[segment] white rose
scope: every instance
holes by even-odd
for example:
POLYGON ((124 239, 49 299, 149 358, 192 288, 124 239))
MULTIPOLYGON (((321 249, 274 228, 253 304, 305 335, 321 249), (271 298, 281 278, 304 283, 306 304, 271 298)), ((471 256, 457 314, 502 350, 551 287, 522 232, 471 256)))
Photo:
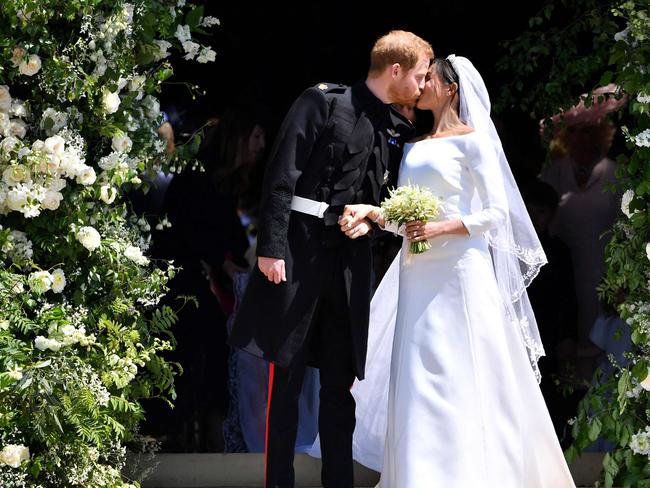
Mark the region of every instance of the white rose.
POLYGON ((21 463, 25 461, 29 460, 30 456, 29 449, 22 445, 14 445, 10 444, 5 446, 0 453, 0 462, 14 468, 20 467, 21 463))
POLYGON ((5 203, 10 210, 17 211, 22 211, 23 207, 27 204, 27 200, 28 196, 24 188, 13 188, 7 192, 5 203))
POLYGON ((124 256, 137 264, 141 265, 145 265, 150 261, 146 257, 142 255, 142 251, 139 247, 128 245, 124 251, 124 256))
POLYGON ((31 54, 27 60, 23 60, 19 65, 19 72, 24 75, 28 76, 32 76, 39 72, 41 68, 41 60, 39 56, 35 54, 31 54))
POLYGON ((36 272, 32 272, 28 277, 28 284, 31 290, 36 293, 39 294, 45 293, 51 289, 53 280, 52 279, 52 275, 47 271, 38 271, 36 272))
POLYGON ((112 147, 114 151, 129 153, 132 147, 132 141, 129 136, 123 133, 119 133, 112 137, 112 147))
POLYGON ((47 190, 44 198, 41 204, 44 209, 51 210, 56 210, 60 205, 61 200, 63 199, 63 195, 57 191, 47 190))
POLYGON ((12 51, 12 58, 11 60, 14 67, 19 67, 19 66, 23 60, 26 54, 26 50, 23 48, 19 46, 15 46, 12 51))
POLYGON ((6 154, 14 150, 16 147, 21 142, 15 137, 11 137, 11 136, 4 139, 0 143, 0 151, 1 151, 6 154))
POLYGON ((101 200, 107 204, 111 204, 115 200, 117 193, 114 187, 110 185, 102 185, 100 189, 100 196, 101 200))
POLYGON ((12 100, 10 94, 8 85, 0 85, 0 111, 4 112, 8 112, 11 108, 12 100))
POLYGON ((111 114, 116 112, 120 106, 121 100, 118 93, 114 92, 110 92, 105 90, 103 97, 102 102, 104 109, 107 114, 111 114))
POLYGON ((84 186, 88 186, 93 184, 96 180, 96 174, 93 168, 85 165, 80 168, 81 172, 77 174, 76 181, 84 186))
POLYGON ((60 136, 56 135, 47 138, 44 142, 43 147, 44 151, 50 154, 55 154, 60 156, 64 153, 65 147, 65 140, 60 136))
POLYGON ((27 126, 22 120, 18 119, 11 119, 10 123, 10 127, 9 131, 10 135, 16 137, 20 139, 24 138, 27 132, 27 126))
POLYGON ((29 180, 31 176, 29 171, 26 166, 21 164, 17 164, 8 167, 3 171, 2 178, 5 183, 10 186, 14 186, 22 182, 25 182, 29 180))
POLYGON ((97 230, 90 226, 81 227, 76 233, 75 237, 85 248, 92 252, 100 246, 101 242, 101 236, 97 230))

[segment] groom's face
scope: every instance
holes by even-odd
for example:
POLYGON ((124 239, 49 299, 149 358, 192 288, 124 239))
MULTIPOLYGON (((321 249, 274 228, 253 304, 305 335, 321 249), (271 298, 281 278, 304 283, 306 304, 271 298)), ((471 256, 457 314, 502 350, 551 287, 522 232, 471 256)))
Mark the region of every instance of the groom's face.
POLYGON ((423 55, 412 69, 406 70, 400 66, 389 87, 388 94, 391 99, 391 103, 412 106, 416 103, 421 94, 424 87, 430 61, 429 56, 423 55))

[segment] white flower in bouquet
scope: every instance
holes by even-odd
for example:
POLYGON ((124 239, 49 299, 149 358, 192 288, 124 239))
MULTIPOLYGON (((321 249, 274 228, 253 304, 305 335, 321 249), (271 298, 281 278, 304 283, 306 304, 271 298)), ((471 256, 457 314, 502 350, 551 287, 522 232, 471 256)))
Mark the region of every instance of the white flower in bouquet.
POLYGON ((136 246, 128 245, 124 251, 124 256, 139 265, 144 265, 148 264, 149 260, 145 256, 144 257, 140 248, 136 246))
POLYGON ((650 104, 650 95, 649 95, 644 92, 639 92, 641 93, 638 93, 636 98, 639 103, 648 104, 650 104))
POLYGON ((640 431, 636 434, 632 435, 629 444, 630 448, 634 453, 647 456, 650 455, 650 427, 646 427, 644 431, 640 431))
POLYGON ((112 147, 114 151, 128 153, 132 148, 132 141, 128 135, 120 131, 119 133, 113 136, 112 141, 112 147))
POLYGON ((19 67, 27 53, 25 49, 20 46, 15 46, 12 51, 12 56, 11 61, 14 67, 19 67))
POLYGON ((51 210, 55 210, 59 208, 61 200, 63 199, 63 195, 58 191, 47 190, 44 198, 42 202, 41 201, 41 205, 44 209, 51 210))
POLYGON ((25 101, 17 99, 12 99, 11 106, 9 112, 11 116, 17 117, 25 119, 30 118, 31 114, 29 106, 25 101))
POLYGON ((41 60, 39 56, 35 54, 31 54, 28 59, 23 59, 18 67, 20 73, 27 76, 32 76, 39 72, 41 68, 41 60))
POLYGON ((41 351, 50 350, 56 352, 60 350, 63 345, 62 343, 54 339, 47 338, 43 336, 37 336, 34 341, 35 347, 41 351))
POLYGON ((20 119, 16 118, 10 120, 10 124, 9 133, 10 135, 19 139, 23 139, 27 132, 27 125, 20 119))
POLYGON ((6 250, 9 256, 14 262, 27 260, 32 258, 33 254, 32 243, 27 237, 27 234, 21 231, 15 230, 11 230, 7 244, 11 244, 11 248, 6 250))
POLYGON ((107 90, 104 90, 102 101, 103 106, 105 113, 110 114, 116 113, 120 106, 121 100, 117 92, 111 92, 107 90))
POLYGON ((175 37, 178 39, 181 44, 187 41, 191 40, 191 33, 189 25, 181 25, 179 24, 175 33, 175 37))
POLYGON ((113 186, 109 185, 102 185, 100 189, 100 199, 107 204, 112 204, 116 198, 117 192, 113 186))
MULTIPOLYGON (((437 198, 433 196, 429 189, 411 185, 405 185, 389 191, 389 197, 384 200, 381 204, 381 209, 385 220, 392 222, 398 225, 403 225, 409 222, 418 221, 426 222, 432 220, 438 215, 439 207, 439 202, 437 198)), ((429 242, 425 240, 424 241, 410 242, 409 251, 414 254, 418 254, 427 251, 431 247, 429 242)))
POLYGON ((195 58, 201 46, 199 44, 192 41, 186 41, 182 43, 184 51, 185 49, 186 54, 183 58, 187 60, 191 60, 195 58))
POLYGON ((19 367, 20 366, 16 366, 7 372, 8 376, 13 379, 17 381, 20 381, 23 377, 23 368, 19 367))
POLYGON ((0 111, 4 112, 8 112, 11 108, 12 100, 9 89, 8 85, 0 85, 0 111))
POLYGON ((197 56, 197 61, 200 63, 214 62, 216 58, 216 52, 210 48, 208 47, 203 47, 200 52, 198 58, 197 56))
POLYGON ((122 153, 114 152, 110 154, 101 158, 98 162, 98 166, 102 169, 108 171, 113 169, 117 167, 119 163, 124 160, 124 156, 122 153))
POLYGON ((55 293, 61 293, 65 287, 67 282, 64 271, 59 268, 54 270, 51 274, 52 278, 52 291, 55 293))
POLYGON ((634 137, 633 140, 637 146, 642 147, 650 147, 650 129, 646 129, 634 137))
POLYGON ((134 92, 139 92, 135 100, 140 100, 143 96, 142 89, 146 81, 146 77, 143 75, 137 75, 132 78, 129 82, 129 91, 134 92))
POLYGON ((56 134, 68 125, 68 113, 58 111, 50 107, 45 110, 42 115, 40 125, 41 129, 49 136, 53 136, 56 134))
POLYGON ((15 164, 8 167, 4 170, 2 175, 2 179, 7 185, 11 186, 15 186, 21 183, 29 181, 31 177, 29 169, 25 165, 21 164, 15 164))
POLYGON ((93 168, 85 165, 81 165, 79 174, 77 174, 76 181, 84 186, 88 186, 93 184, 96 180, 96 174, 93 168))
POLYGON ((27 282, 30 288, 34 293, 38 294, 42 294, 50 290, 52 286, 53 281, 52 276, 48 271, 37 271, 29 274, 27 282))
MULTIPOLYGON (((69 178, 74 178, 79 174, 85 169, 86 165, 84 165, 76 154, 71 152, 65 152, 58 161, 59 168, 62 173, 69 178)), ((54 165, 50 167, 54 170, 54 165)))
MULTIPOLYGON (((58 135, 53 136, 49 137, 43 142, 43 150, 50 154, 54 154, 60 156, 64 153, 65 149, 65 141, 62 137, 58 135)), ((37 150, 36 147, 36 142, 32 147, 33 150, 37 150)))
POLYGON ((3 447, 2 451, 0 451, 0 463, 7 465, 13 468, 19 468, 23 461, 27 461, 30 459, 30 455, 29 448, 22 445, 9 444, 3 447))
POLYGON ((75 234, 75 238, 87 249, 92 252, 100 246, 101 242, 101 237, 99 233, 96 229, 91 226, 86 226, 79 228, 75 234))
POLYGON ((153 40, 154 44, 157 48, 157 51, 153 53, 155 61, 159 61, 169 56, 170 54, 168 50, 172 46, 170 42, 163 40, 153 40))
POLYGON ((62 189, 66 187, 67 183, 63 178, 62 178, 57 177, 50 180, 48 189, 49 191, 53 191, 60 192, 62 189))
POLYGON ((7 207, 11 210, 16 211, 23 211, 23 207, 27 204, 28 197, 28 193, 25 188, 21 185, 11 188, 7 193, 5 203, 7 207))

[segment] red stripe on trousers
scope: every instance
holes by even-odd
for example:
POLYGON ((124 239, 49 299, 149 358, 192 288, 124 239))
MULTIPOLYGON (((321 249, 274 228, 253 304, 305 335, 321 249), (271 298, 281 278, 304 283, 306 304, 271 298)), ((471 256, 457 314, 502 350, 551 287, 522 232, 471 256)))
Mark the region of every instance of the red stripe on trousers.
POLYGON ((273 384, 274 380, 274 364, 269 362, 269 375, 268 396, 267 405, 266 420, 265 443, 265 479, 264 486, 267 487, 268 461, 268 450, 269 428, 269 422, 271 405, 273 384))

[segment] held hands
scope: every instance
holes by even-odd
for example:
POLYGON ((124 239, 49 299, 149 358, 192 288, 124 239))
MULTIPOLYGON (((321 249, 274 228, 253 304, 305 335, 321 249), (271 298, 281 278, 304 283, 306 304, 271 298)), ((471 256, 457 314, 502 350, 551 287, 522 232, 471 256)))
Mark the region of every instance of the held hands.
POLYGON ((467 229, 463 225, 462 221, 458 220, 448 220, 446 221, 433 221, 427 222, 415 221, 407 223, 405 227, 405 237, 411 242, 417 242, 432 239, 439 236, 449 234, 468 235, 467 229))
POLYGON ((286 282, 286 276, 285 261, 281 259, 269 257, 260 257, 258 259, 258 266, 261 272, 266 276, 268 280, 278 284, 283 281, 286 282))
POLYGON ((342 230, 349 238, 354 239, 366 235, 373 229, 369 218, 377 215, 376 208, 370 205, 346 205, 344 209, 343 215, 340 216, 338 222, 342 230))

